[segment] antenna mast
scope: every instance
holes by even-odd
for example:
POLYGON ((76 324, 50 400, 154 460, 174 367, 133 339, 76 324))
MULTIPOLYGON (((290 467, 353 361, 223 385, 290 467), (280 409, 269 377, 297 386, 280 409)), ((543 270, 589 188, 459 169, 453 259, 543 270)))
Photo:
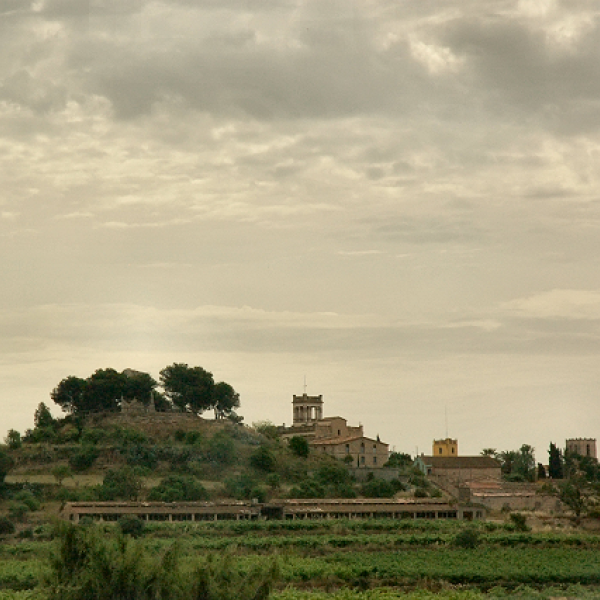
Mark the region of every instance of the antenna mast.
POLYGON ((447 408, 447 404, 445 407, 445 423, 446 435, 446 439, 450 438, 449 437, 448 432, 448 419, 447 408))

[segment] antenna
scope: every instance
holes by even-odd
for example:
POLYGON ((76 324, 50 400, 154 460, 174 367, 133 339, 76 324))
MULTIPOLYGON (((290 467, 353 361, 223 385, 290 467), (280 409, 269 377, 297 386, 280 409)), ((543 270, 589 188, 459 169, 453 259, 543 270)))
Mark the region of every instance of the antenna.
POLYGON ((306 375, 304 375, 304 395, 306 395, 307 391, 306 375))
POLYGON ((449 437, 448 432, 448 419, 447 408, 447 404, 445 407, 445 423, 446 435, 446 439, 450 438, 449 437))

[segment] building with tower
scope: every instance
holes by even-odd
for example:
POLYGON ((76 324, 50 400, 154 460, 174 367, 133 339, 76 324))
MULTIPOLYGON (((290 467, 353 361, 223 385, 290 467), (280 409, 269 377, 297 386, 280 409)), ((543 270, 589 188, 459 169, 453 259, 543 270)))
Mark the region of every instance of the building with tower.
POLYGON ((581 456, 588 456, 597 459, 596 438, 573 438, 566 440, 566 450, 572 454, 578 454, 581 456))
POLYGON ((434 440, 433 445, 433 456, 450 457, 458 457, 458 442, 456 439, 446 438, 441 440, 434 440))
POLYGON ((305 394, 293 397, 293 422, 291 427, 281 427, 279 431, 281 437, 288 440, 293 437, 298 436, 306 438, 313 449, 317 451, 326 453, 345 462, 350 466, 358 468, 381 468, 387 461, 389 454, 389 446, 378 439, 373 439, 365 436, 362 425, 356 426, 349 426, 346 419, 340 416, 328 417, 323 417, 323 395, 311 396, 305 394))

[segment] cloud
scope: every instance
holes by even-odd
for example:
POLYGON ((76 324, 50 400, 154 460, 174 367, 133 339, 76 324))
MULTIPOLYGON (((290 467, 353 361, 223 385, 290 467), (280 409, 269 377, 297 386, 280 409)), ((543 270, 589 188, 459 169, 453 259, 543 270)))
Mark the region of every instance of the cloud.
POLYGON ((538 319, 600 320, 600 291, 592 290, 577 290, 555 289, 525 298, 515 299, 502 305, 502 309, 519 316, 538 319))

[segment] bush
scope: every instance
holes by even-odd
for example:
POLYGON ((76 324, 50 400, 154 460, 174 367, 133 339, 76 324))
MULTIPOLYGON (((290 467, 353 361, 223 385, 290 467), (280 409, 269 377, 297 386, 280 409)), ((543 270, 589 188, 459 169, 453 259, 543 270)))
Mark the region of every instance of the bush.
POLYGON ((308 442, 305 437, 299 436, 293 436, 289 441, 289 447, 292 452, 297 456, 303 458, 308 457, 309 453, 309 446, 308 442))
POLYGON ((374 479, 369 481, 361 486, 361 494, 366 497, 371 498, 390 498, 394 496, 396 492, 395 488, 391 483, 381 479, 374 479))
POLYGON ((470 549, 474 548, 478 546, 480 542, 479 532, 473 527, 464 527, 455 537, 453 541, 454 545, 458 547, 470 549))
POLYGON ((510 520, 514 527, 516 531, 525 532, 531 529, 526 523, 527 519, 525 515, 521 513, 510 513, 510 520))
POLYGON ((202 441, 202 435, 199 431, 193 430, 188 432, 185 435, 185 443, 189 445, 197 445, 201 443, 202 441))
POLYGON ((35 511, 39 510, 40 506, 40 502, 38 500, 31 492, 26 490, 22 490, 15 495, 14 498, 15 501, 26 505, 29 511, 35 511))
POLYGON ((158 466, 158 457, 156 449, 154 447, 143 444, 134 443, 125 446, 120 450, 120 454, 125 457, 126 463, 131 466, 138 466, 153 470, 158 466))
POLYGON ((142 487, 141 479, 137 476, 133 469, 129 467, 124 467, 120 469, 109 470, 104 477, 103 483, 98 489, 98 493, 100 500, 106 501, 121 500, 137 500, 142 487))
POLYGON ((8 518, 4 516, 0 516, 0 535, 9 535, 15 533, 15 526, 13 522, 8 518))
POLYGON ((255 480, 247 474, 243 473, 237 477, 226 479, 224 485, 226 495, 238 499, 250 499, 253 490, 256 487, 255 480))
POLYGON ((25 521, 29 512, 29 508, 26 504, 19 502, 14 502, 9 505, 9 515, 13 521, 21 522, 25 521))
POLYGON ((208 456, 211 461, 221 466, 231 465, 235 459, 235 448, 232 440, 226 433, 220 432, 212 437, 208 445, 208 456))
POLYGON ((136 516, 132 515, 126 515, 119 518, 118 522, 121 532, 125 535, 129 535, 134 538, 140 537, 143 534, 145 526, 144 522, 136 516))
POLYGON ((260 470, 269 473, 275 471, 276 462, 273 453, 265 445, 261 445, 257 450, 253 452, 250 458, 250 462, 251 466, 258 470, 260 470))
POLYGON ((277 563, 273 562, 269 567, 246 570, 234 563, 230 555, 217 559, 211 555, 190 571, 182 569, 180 556, 175 545, 159 556, 153 550, 146 550, 138 541, 122 536, 107 536, 95 527, 84 528, 61 522, 54 531, 58 546, 51 556, 50 571, 44 582, 44 596, 49 600, 109 600, 120 599, 153 600, 157 599, 172 600, 195 598, 206 600, 266 600, 278 575, 277 563))
POLYGON ((84 471, 90 468, 98 457, 99 453, 96 447, 90 444, 84 444, 69 458, 69 464, 73 470, 79 472, 84 471))
POLYGON ((424 498, 428 497, 428 493, 426 489, 422 487, 417 487, 414 492, 414 497, 417 498, 424 498))
POLYGON ((194 501, 207 500, 209 495, 204 486, 191 476, 179 475, 171 475, 161 481, 159 485, 153 487, 148 495, 148 500, 153 501, 171 502, 182 501, 194 501))

